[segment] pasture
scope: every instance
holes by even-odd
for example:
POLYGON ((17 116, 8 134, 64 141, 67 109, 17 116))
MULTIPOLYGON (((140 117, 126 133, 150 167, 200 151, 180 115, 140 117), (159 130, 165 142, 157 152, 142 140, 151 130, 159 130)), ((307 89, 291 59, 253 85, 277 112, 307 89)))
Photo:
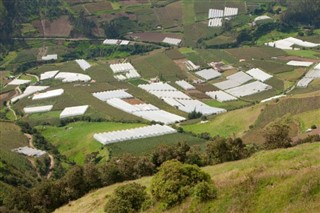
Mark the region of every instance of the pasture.
MULTIPOLYGON (((20 127, 13 123, 9 122, 5 122, 1 121, 0 124, 0 136, 1 140, 0 145, 0 175, 2 176, 6 175, 11 176, 17 180, 20 179, 25 181, 25 184, 31 184, 35 183, 35 180, 37 176, 36 172, 33 167, 28 158, 22 155, 11 151, 12 149, 24 146, 28 146, 28 139, 23 134, 20 130, 20 127)), ((0 190, 0 197, 1 195, 1 188, 0 190)))
POLYGON ((320 125, 320 118, 319 120, 320 113, 320 109, 317 109, 313 110, 301 113, 294 115, 293 114, 293 119, 298 121, 299 122, 300 130, 301 132, 305 132, 308 129, 313 125, 316 125, 318 128, 320 125))
POLYGON ((293 115, 310 111, 315 110, 320 108, 320 96, 313 96, 315 97, 295 98, 288 98, 282 99, 278 102, 277 103, 273 102, 273 103, 267 105, 258 118, 256 124, 255 122, 255 126, 262 127, 275 120, 278 118, 280 118, 285 115, 289 114, 293 115))
POLYGON ((230 112, 215 116, 205 123, 187 124, 182 126, 183 129, 188 132, 189 131, 198 134, 206 132, 213 136, 219 135, 223 137, 241 136, 248 130, 250 125, 254 124, 259 115, 262 108, 261 106, 252 106, 254 107, 249 107, 237 110, 231 111, 230 112))
POLYGON ((100 122, 76 122, 63 127, 43 126, 38 126, 36 127, 43 135, 48 141, 57 147, 61 154, 66 155, 68 159, 73 161, 79 164, 83 164, 85 159, 86 155, 95 152, 99 152, 98 156, 102 157, 103 161, 108 160, 109 153, 107 149, 102 147, 104 146, 98 142, 94 140, 93 135, 95 133, 110 131, 121 130, 125 129, 138 127, 143 126, 143 124, 131 123, 100 122))
POLYGON ((182 133, 174 133, 176 134, 172 134, 155 137, 135 140, 129 141, 125 141, 123 142, 110 144, 105 147, 107 147, 109 151, 111 156, 119 156, 123 154, 128 153, 135 155, 143 155, 152 153, 152 152, 157 146, 162 145, 172 145, 176 144, 180 142, 185 142, 189 145, 200 145, 200 147, 204 147, 205 145, 205 140, 198 138, 188 134, 182 133))

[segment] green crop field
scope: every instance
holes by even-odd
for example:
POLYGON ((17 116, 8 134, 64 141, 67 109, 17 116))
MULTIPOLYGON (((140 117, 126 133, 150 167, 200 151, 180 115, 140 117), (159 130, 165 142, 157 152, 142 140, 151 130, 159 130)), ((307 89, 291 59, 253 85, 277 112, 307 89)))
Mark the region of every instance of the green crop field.
POLYGON ((176 134, 172 134, 155 137, 135 140, 129 141, 125 141, 123 142, 110 144, 106 146, 110 152, 112 157, 113 156, 119 156, 125 153, 129 153, 135 155, 139 155, 150 154, 155 148, 161 144, 162 145, 173 145, 178 143, 179 142, 185 142, 190 145, 200 145, 201 148, 204 148, 205 144, 206 144, 204 140, 188 134, 182 133, 174 133, 176 134))
POLYGON ((311 50, 286 50, 287 54, 293 56, 303 57, 304 58, 319 59, 320 55, 320 52, 319 51, 311 50))
POLYGON ((292 71, 280 73, 276 74, 276 76, 280 79, 287 81, 295 82, 296 81, 301 78, 302 78, 302 77, 306 72, 306 68, 298 68, 292 71))
POLYGON ((273 60, 255 60, 248 62, 249 63, 253 66, 261 69, 271 74, 275 74, 285 72, 292 71, 294 68, 291 66, 285 64, 285 63, 273 60))
POLYGON ((320 108, 320 96, 314 96, 316 97, 296 98, 289 98, 283 99, 281 100, 277 103, 268 104, 260 115, 255 125, 261 127, 262 127, 275 120, 287 114, 295 115, 296 114, 305 112, 318 109, 320 108))
POLYGON ((157 76, 163 79, 168 81, 172 81, 186 78, 186 77, 182 70, 180 70, 178 66, 164 53, 156 53, 158 54, 148 55, 133 59, 132 62, 133 65, 142 76, 147 79, 152 78, 157 76))
POLYGON ((195 19, 194 6, 194 0, 184 0, 182 1, 183 17, 183 24, 186 25, 194 23, 195 19))
POLYGON ((213 136, 219 135, 224 137, 235 136, 233 135, 240 136, 246 131, 249 130, 250 125, 254 124, 260 113, 261 107, 257 106, 249 107, 237 110, 231 111, 227 113, 215 116, 206 123, 201 123, 185 125, 182 125, 183 129, 188 132, 188 131, 193 132, 198 134, 206 132, 213 136))
POLYGON ((65 155, 71 160, 79 164, 84 164, 85 156, 93 152, 99 152, 99 156, 103 157, 104 161, 108 159, 108 150, 102 147, 104 146, 96 141, 93 137, 93 133, 98 133, 119 130, 127 129, 132 128, 143 126, 143 124, 131 123, 100 122, 99 123, 91 122, 75 122, 77 123, 72 123, 64 127, 42 126, 37 126, 37 128, 44 136, 47 140, 57 147, 61 154, 65 155))
MULTIPOLYGON (((89 86, 86 84, 78 84, 78 86, 74 86, 73 84, 62 84, 62 83, 50 88, 52 89, 56 89, 60 88, 64 89, 64 93, 60 96, 52 98, 40 100, 33 100, 25 98, 17 102, 14 106, 15 109, 21 111, 25 106, 42 105, 53 104, 54 106, 53 111, 62 111, 66 107, 76 106, 81 105, 89 105, 91 110, 84 115, 90 115, 94 117, 99 117, 111 120, 121 121, 125 120, 138 121, 142 121, 142 119, 140 118, 124 112, 111 106, 104 102, 96 98, 92 94, 93 92, 97 92, 115 89, 120 88, 106 83, 94 83, 89 86)), ((54 116, 49 116, 47 121, 52 121, 55 125, 57 122, 56 113, 50 112, 49 114, 54 116)), ((39 125, 43 117, 32 121, 33 116, 30 116, 30 118, 26 117, 33 125, 39 125)), ((123 85, 127 85, 133 87, 132 85, 126 83, 123 85)), ((41 114, 45 117, 46 115, 45 113, 41 114)), ((127 87, 123 87, 124 89, 127 87)))
POLYGON ((239 59, 243 59, 250 60, 254 58, 255 59, 270 59, 273 57, 283 56, 286 55, 286 52, 280 49, 269 47, 242 47, 240 48, 236 48, 225 50, 229 53, 235 57, 239 59))
POLYGON ((232 110, 242 108, 251 104, 252 103, 241 100, 233 101, 224 102, 220 102, 216 100, 210 99, 202 101, 210 106, 223 108, 229 111, 230 110, 232 110))

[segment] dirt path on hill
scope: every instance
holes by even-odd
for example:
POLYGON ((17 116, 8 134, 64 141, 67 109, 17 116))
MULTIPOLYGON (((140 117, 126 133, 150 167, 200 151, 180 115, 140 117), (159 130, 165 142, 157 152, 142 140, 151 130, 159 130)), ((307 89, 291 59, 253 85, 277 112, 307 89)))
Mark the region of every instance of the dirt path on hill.
MULTIPOLYGON (((49 171, 46 177, 47 179, 51 179, 50 178, 52 175, 53 169, 55 164, 54 157, 50 154, 47 152, 48 155, 50 159, 50 162, 49 171)), ((25 133, 24 135, 28 138, 29 144, 30 147, 34 149, 36 149, 36 147, 34 147, 33 142, 33 136, 30 134, 25 133)), ((34 161, 33 164, 35 167, 34 161)), ((40 175, 39 173, 38 175, 40 175)))

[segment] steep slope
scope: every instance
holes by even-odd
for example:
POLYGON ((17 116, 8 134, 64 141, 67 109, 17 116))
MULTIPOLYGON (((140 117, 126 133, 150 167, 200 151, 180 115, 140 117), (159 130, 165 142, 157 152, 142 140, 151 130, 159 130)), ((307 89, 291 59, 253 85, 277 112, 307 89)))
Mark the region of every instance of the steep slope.
POLYGON ((0 205, 4 196, 4 195, 8 193, 10 188, 13 186, 15 187, 20 186, 30 187, 38 183, 38 177, 37 172, 31 162, 35 160, 11 151, 12 149, 25 146, 28 146, 28 140, 26 136, 20 131, 20 127, 10 122, 2 122, 1 120, 0 125, 0 205))
MULTIPOLYGON (((209 173, 218 188, 218 199, 205 203, 199 203, 191 198, 180 205, 167 212, 199 212, 199 208, 203 212, 318 212, 320 208, 320 143, 314 143, 312 144, 305 144, 289 149, 281 149, 270 151, 262 151, 254 155, 248 159, 212 166, 204 167, 203 170, 209 173)), ((67 205, 56 210, 57 213, 62 212, 102 212, 109 195, 119 186, 125 183, 121 183, 100 189, 86 195, 78 200, 71 202, 67 205)), ((135 181, 149 188, 152 177, 146 177, 135 181)), ((157 204, 147 212, 161 212, 161 207, 157 204)))

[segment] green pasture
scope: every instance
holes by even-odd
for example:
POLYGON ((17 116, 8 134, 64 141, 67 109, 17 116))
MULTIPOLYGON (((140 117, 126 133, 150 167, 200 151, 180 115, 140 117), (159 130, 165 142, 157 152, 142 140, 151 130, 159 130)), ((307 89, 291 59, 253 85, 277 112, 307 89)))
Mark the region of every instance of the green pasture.
POLYGON ((182 125, 183 129, 188 132, 189 131, 198 134, 206 132, 213 136, 219 135, 225 137, 237 136, 241 136, 245 131, 249 130, 249 126, 253 124, 256 120, 260 113, 261 107, 255 106, 232 111, 222 114, 215 116, 205 123, 201 123, 182 125))
POLYGON ((43 126, 37 126, 37 128, 43 135, 47 140, 57 147, 61 154, 66 155, 68 159, 72 160, 78 164, 84 164, 85 156, 93 152, 99 152, 99 156, 103 157, 104 161, 108 159, 108 150, 102 147, 104 146, 96 141, 93 137, 94 133, 98 133, 119 130, 127 129, 144 126, 143 124, 131 123, 100 122, 76 122, 63 127, 43 126))

